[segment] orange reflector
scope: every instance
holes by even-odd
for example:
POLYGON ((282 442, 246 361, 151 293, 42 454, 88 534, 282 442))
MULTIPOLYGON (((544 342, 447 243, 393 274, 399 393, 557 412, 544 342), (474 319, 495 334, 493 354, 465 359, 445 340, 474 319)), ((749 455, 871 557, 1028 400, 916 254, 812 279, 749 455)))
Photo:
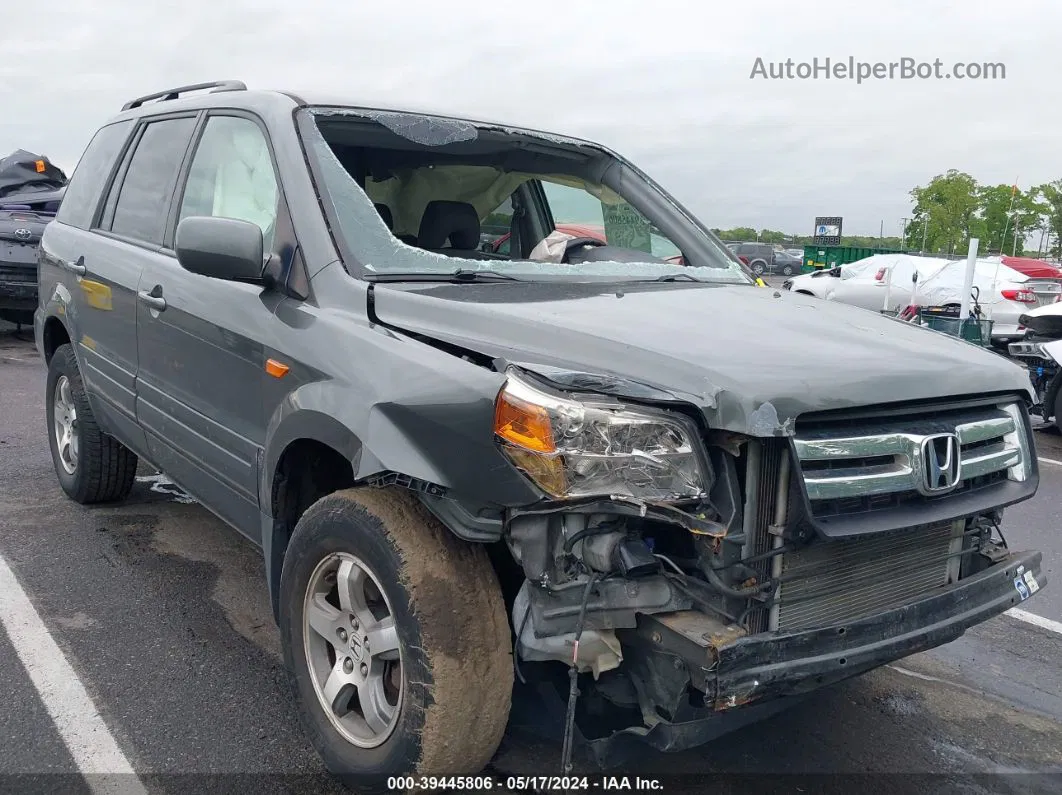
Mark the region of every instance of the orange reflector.
POLYGON ((526 402, 503 390, 497 400, 495 412, 494 425, 495 433, 503 439, 526 450, 543 453, 551 453, 556 451, 548 413, 543 407, 526 402))
POLYGON ((42 160, 35 161, 35 165, 37 173, 44 173, 46 170, 46 163, 42 160))
POLYGON ((265 368, 266 372, 273 377, 280 378, 287 374, 290 368, 286 365, 273 359, 269 359, 266 361, 265 368))

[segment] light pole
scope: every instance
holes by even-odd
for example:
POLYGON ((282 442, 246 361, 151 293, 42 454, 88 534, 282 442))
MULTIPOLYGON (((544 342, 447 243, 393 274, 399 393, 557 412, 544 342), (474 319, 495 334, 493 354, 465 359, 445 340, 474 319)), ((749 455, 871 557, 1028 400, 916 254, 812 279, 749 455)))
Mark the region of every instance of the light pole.
POLYGON ((906 249, 906 244, 905 235, 908 218, 904 217, 905 218, 901 218, 902 226, 901 234, 900 238, 901 244, 901 249, 906 249))
POLYGON ((926 238, 928 223, 928 212, 924 220, 922 241, 921 252, 923 255, 925 252, 926 242, 926 238))

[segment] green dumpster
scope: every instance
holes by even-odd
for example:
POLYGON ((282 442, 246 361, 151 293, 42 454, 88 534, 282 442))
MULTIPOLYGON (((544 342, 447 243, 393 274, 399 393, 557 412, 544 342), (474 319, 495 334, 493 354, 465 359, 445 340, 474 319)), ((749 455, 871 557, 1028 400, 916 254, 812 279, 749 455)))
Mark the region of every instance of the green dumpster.
POLYGON ((906 253, 901 249, 837 246, 824 246, 806 245, 804 249, 802 272, 811 272, 822 269, 831 269, 837 266, 857 261, 878 254, 906 253))

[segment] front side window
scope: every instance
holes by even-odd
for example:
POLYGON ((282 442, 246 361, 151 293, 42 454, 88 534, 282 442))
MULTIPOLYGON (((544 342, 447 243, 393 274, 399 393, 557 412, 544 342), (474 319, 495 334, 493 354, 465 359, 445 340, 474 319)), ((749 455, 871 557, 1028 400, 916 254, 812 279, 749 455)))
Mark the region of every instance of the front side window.
POLYGON ((583 188, 544 179, 542 184, 557 230, 574 236, 595 238, 607 244, 640 251, 658 259, 673 260, 682 257, 679 248, 631 204, 616 197, 611 203, 595 196, 583 188))
POLYGON ((261 128, 251 119, 233 116, 214 116, 209 119, 194 155, 181 202, 178 221, 191 216, 225 217, 255 223, 262 230, 266 252, 272 249, 278 210, 279 187, 267 140, 261 128))
POLYGON ((193 116, 151 122, 146 126, 136 148, 121 186, 110 230, 119 235, 150 244, 161 245, 174 185, 196 122, 193 116))

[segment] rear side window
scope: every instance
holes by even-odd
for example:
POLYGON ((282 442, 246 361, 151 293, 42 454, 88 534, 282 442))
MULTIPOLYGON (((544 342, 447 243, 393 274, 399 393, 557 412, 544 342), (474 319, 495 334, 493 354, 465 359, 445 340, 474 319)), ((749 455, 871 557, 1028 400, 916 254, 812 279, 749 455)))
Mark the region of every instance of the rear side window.
POLYGON ((102 192, 134 122, 127 120, 103 127, 95 134, 85 150, 70 179, 56 217, 59 222, 86 230, 90 228, 102 192))
POLYGON ((150 244, 161 245, 166 224, 168 211, 177 175, 197 120, 193 116, 151 122, 145 128, 130 162, 120 189, 110 229, 113 233, 150 244))

